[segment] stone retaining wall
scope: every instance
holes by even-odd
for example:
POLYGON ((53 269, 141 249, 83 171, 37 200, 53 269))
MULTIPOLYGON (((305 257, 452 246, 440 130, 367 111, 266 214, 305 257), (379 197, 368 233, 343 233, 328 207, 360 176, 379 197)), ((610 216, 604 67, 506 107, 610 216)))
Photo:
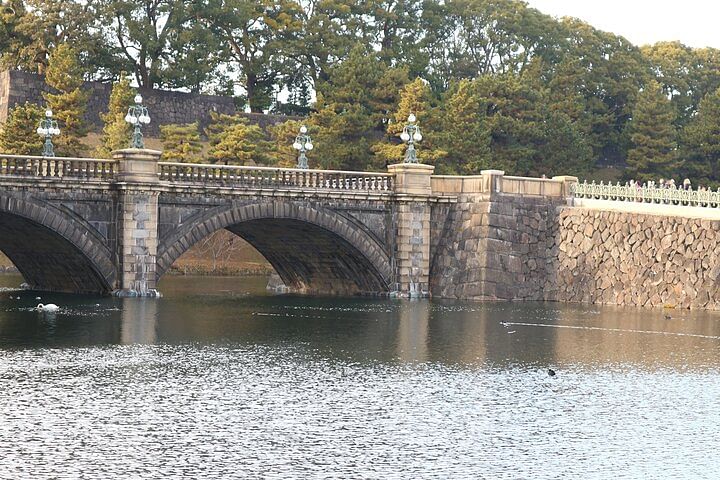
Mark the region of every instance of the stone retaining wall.
POLYGON ((685 308, 720 309, 720 289, 718 283, 720 276, 720 220, 713 220, 596 210, 566 206, 560 210, 553 234, 557 241, 549 254, 557 259, 554 268, 558 275, 547 277, 546 296, 550 300, 653 307, 671 306, 685 308))
POLYGON ((564 200, 552 197, 494 194, 477 195, 459 195, 457 203, 433 207, 431 222, 434 227, 431 242, 431 293, 436 296, 462 299, 483 300, 544 300, 547 277, 555 274, 552 270, 554 263, 551 254, 554 243, 553 223, 557 206, 564 200))

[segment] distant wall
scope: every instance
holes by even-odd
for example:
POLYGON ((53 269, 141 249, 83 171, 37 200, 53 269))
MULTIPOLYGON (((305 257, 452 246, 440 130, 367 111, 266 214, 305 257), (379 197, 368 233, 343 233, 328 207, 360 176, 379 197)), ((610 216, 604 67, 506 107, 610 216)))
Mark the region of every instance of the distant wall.
MULTIPOLYGON (((249 119, 251 123, 258 124, 262 127, 282 122, 290 118, 280 115, 272 115, 238 112, 231 97, 158 90, 141 90, 145 105, 149 108, 152 121, 144 130, 148 136, 159 136, 159 126, 177 123, 191 123, 197 121, 204 127, 209 123, 211 111, 229 114, 239 113, 249 119)), ((49 91, 41 75, 18 71, 2 71, 0 75, 0 124, 5 122, 9 112, 15 105, 29 102, 44 105, 43 92, 49 91)), ((100 114, 106 112, 112 85, 98 82, 85 82, 84 89, 90 92, 85 118, 92 132, 101 132, 103 125, 100 114)))

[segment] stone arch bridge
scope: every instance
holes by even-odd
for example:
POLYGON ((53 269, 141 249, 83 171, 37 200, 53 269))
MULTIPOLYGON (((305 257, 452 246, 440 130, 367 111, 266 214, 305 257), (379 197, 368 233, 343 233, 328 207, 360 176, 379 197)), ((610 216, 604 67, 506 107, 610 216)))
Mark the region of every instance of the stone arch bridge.
POLYGON ((158 280, 187 249, 216 230, 227 229, 248 241, 264 255, 292 291, 325 294, 394 294, 404 296, 435 295, 472 298, 542 298, 544 290, 537 269, 542 268, 550 230, 549 214, 566 202, 572 178, 532 179, 505 176, 501 171, 486 171, 475 177, 434 177, 432 166, 405 164, 388 166, 388 173, 352 172, 166 163, 159 161, 159 151, 131 149, 115 152, 112 159, 54 158, 0 155, 0 249, 9 257, 32 288, 55 291, 144 296, 155 296, 158 280), (522 280, 522 291, 510 292, 522 280), (536 266, 526 265, 531 256, 536 266))
MULTIPOLYGON (((147 296, 155 295, 157 282, 177 258, 199 241, 218 229, 227 229, 248 241, 263 254, 292 291, 326 294, 394 294, 412 296, 427 296, 431 289, 432 242, 442 249, 440 237, 448 223, 432 219, 458 202, 458 178, 432 177, 433 167, 425 165, 392 165, 387 173, 352 172, 159 163, 159 151, 129 149, 116 152, 113 159, 48 158, 4 155, 0 157, 0 249, 12 260, 32 288, 58 291, 147 296)), ((491 173, 478 177, 469 177, 474 189, 490 191, 490 182, 502 177, 491 173)), ((555 199, 562 197, 563 180, 538 183, 546 189, 555 188, 555 199)))

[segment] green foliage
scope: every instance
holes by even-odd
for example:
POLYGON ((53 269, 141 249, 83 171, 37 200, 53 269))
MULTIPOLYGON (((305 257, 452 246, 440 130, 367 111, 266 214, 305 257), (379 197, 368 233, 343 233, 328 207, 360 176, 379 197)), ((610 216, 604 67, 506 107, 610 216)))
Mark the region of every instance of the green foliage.
POLYGON ((260 112, 272 104, 273 96, 273 87, 277 84, 284 73, 291 73, 291 69, 296 67, 286 63, 289 52, 289 41, 301 28, 299 3, 286 0, 261 0, 257 1, 239 0, 207 0, 196 13, 215 38, 219 40, 225 58, 229 60, 231 67, 241 76, 248 106, 252 112, 260 112))
POLYGON ((247 118, 211 113, 212 122, 206 129, 210 147, 207 156, 215 163, 223 163, 227 165, 259 165, 265 164, 269 161, 268 152, 270 145, 265 139, 265 134, 258 125, 249 125, 247 118))
POLYGON ((43 139, 39 137, 36 131, 40 122, 44 117, 44 111, 40 106, 25 102, 27 103, 14 107, 10 112, 7 120, 0 130, 0 151, 7 154, 24 155, 40 155, 42 151, 43 139))
POLYGON ((627 160, 628 166, 627 175, 638 180, 648 180, 658 176, 665 177, 674 174, 677 170, 677 154, 676 131, 674 125, 676 114, 672 105, 658 82, 651 81, 639 95, 630 126, 632 147, 629 151, 627 160))
POLYGON ((45 93, 44 97, 48 107, 52 110, 61 132, 54 141, 56 154, 60 156, 81 156, 87 148, 80 141, 87 133, 84 118, 88 94, 83 89, 82 70, 77 60, 76 53, 68 44, 60 44, 51 54, 46 74, 46 83, 55 93, 45 93))
POLYGON ((198 122, 189 124, 176 124, 164 125, 160 127, 163 150, 162 157, 163 161, 189 163, 199 163, 201 159, 200 154, 202 150, 202 145, 200 139, 198 122))
POLYGON ((310 123, 318 127, 314 153, 321 168, 328 169, 359 170, 384 167, 382 160, 373 156, 372 145, 382 140, 389 114, 397 108, 400 89, 408 81, 406 70, 388 67, 374 54, 357 45, 352 51, 346 60, 331 69, 328 81, 323 83, 318 95, 317 110, 310 118, 310 123))
POLYGON ((105 54, 104 43, 99 29, 93 28, 97 22, 93 2, 85 2, 61 0, 11 0, 15 14, 2 14, 0 31, 6 30, 9 37, 8 43, 3 42, 3 36, 0 32, 0 49, 2 53, 1 62, 4 67, 44 73, 49 63, 50 55, 54 47, 65 43, 70 44, 86 59, 81 65, 81 73, 94 73, 105 68, 108 62, 105 54))
POLYGON ((104 123, 102 143, 98 148, 97 155, 102 158, 109 158, 112 151, 128 147, 130 142, 132 131, 132 126, 123 119, 128 111, 129 106, 133 104, 134 92, 126 78, 122 78, 121 80, 113 85, 109 101, 108 112, 100 115, 104 123))
POLYGON ((438 165, 438 173, 449 174, 458 174, 478 172, 484 169, 492 169, 490 146, 491 142, 490 129, 486 118, 484 114, 487 110, 487 106, 481 98, 475 83, 469 80, 461 80, 447 95, 444 103, 440 135, 440 144, 448 154, 442 163, 438 165))
POLYGON ((705 183, 710 182, 717 185, 720 180, 720 88, 714 92, 708 95, 700 102, 698 113, 684 131, 683 140, 683 151, 686 159, 685 166, 687 174, 705 183))

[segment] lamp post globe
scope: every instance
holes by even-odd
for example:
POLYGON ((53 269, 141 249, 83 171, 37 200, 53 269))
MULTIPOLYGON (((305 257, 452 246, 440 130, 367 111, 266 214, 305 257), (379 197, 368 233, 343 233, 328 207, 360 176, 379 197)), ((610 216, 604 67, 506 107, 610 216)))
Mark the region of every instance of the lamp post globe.
POLYGON ((313 146, 311 138, 307 133, 307 126, 302 125, 299 132, 294 141, 293 148, 299 151, 298 159, 296 168, 301 169, 308 169, 308 160, 306 156, 306 152, 312 150, 314 146, 313 146))
POLYGON ((136 94, 134 98, 135 105, 129 107, 128 112, 125 117, 125 121, 134 127, 131 142, 131 148, 136 148, 140 149, 144 148, 144 139, 141 129, 142 125, 147 125, 151 121, 148 110, 142 103, 142 97, 140 94, 136 94))
POLYGON ((400 137, 403 142, 407 142, 407 147, 404 159, 404 163, 418 163, 417 155, 415 147, 415 143, 419 142, 423 139, 419 126, 415 124, 416 120, 416 116, 412 113, 410 113, 407 120, 408 124, 404 127, 400 137))
POLYGON ((38 135, 44 138, 44 143, 42 155, 46 157, 55 157, 53 142, 52 144, 52 137, 60 134, 60 130, 57 123, 53 118, 53 112, 48 108, 45 113, 45 118, 40 121, 36 131, 38 135))

